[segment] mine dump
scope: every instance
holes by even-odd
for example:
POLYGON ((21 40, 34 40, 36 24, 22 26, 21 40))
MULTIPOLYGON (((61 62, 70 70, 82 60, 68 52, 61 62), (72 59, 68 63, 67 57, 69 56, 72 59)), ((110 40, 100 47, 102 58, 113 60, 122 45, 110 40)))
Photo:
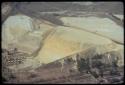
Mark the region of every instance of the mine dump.
POLYGON ((2 39, 1 43, 2 51, 2 75, 3 83, 12 84, 120 84, 124 82, 124 35, 123 37, 124 32, 123 21, 124 21, 123 12, 123 3, 121 2, 61 2, 63 3, 57 2, 39 2, 41 3, 33 2, 7 2, 2 4, 2 39))

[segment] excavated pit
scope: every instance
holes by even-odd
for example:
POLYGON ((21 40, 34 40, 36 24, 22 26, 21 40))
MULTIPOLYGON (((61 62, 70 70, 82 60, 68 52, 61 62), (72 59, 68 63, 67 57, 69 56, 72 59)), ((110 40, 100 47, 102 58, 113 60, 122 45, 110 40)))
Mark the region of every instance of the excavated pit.
MULTIPOLYGON (((88 12, 76 11, 78 12, 72 11, 57 11, 46 12, 42 11, 36 12, 36 10, 31 11, 27 6, 31 7, 34 3, 24 3, 26 4, 20 3, 23 5, 18 6, 20 8, 15 8, 10 16, 8 14, 3 16, 4 25, 8 25, 1 28, 7 28, 8 36, 4 30, 5 35, 2 41, 2 75, 4 83, 19 84, 27 84, 31 83, 36 84, 52 84, 56 83, 63 84, 120 84, 124 82, 124 57, 123 50, 124 52, 123 43, 123 19, 122 15, 115 15, 109 14, 102 12, 88 12), (23 24, 20 23, 22 18, 17 17, 25 17, 23 24), (93 25, 94 19, 96 23, 97 21, 100 24, 93 25), (16 30, 17 26, 12 23, 16 23, 20 28, 16 30), (110 27, 104 31, 102 29, 110 27), (25 10, 22 11, 24 5, 25 10), (28 17, 29 21, 27 22, 26 21, 28 17), (9 21, 10 17, 13 19, 9 21), (29 25, 24 23, 31 23, 29 25), (112 29, 116 26, 115 30, 112 29), (29 31, 26 34, 25 31, 29 31), (94 27, 93 31, 91 29, 94 27), (18 33, 18 38, 16 33, 18 33), (7 18, 5 21, 5 17, 7 18), (22 29, 23 27, 24 25, 24 29, 22 29), (20 34, 20 30, 22 31, 20 34), (116 35, 114 35, 114 31, 116 35)), ((18 3, 13 4, 17 7, 17 6, 18 3)))

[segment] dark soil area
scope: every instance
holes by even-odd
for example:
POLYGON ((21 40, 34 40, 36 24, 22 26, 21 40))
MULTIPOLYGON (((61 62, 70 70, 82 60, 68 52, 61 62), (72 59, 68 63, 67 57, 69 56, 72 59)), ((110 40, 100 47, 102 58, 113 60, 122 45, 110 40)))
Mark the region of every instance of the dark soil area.
POLYGON ((60 15, 62 16, 63 14, 66 15, 70 15, 77 16, 80 14, 76 12, 80 12, 81 15, 81 12, 86 12, 88 15, 89 11, 90 13, 93 12, 98 16, 99 13, 102 13, 101 17, 105 17, 104 13, 118 14, 122 14, 122 16, 124 11, 123 7, 123 3, 121 2, 14 2, 12 3, 11 4, 11 5, 13 9, 10 14, 11 15, 17 14, 20 13, 25 14, 32 17, 32 16, 43 19, 47 20, 55 24, 59 25, 63 25, 63 24, 60 20, 59 21, 56 17, 60 15), (58 12, 57 14, 51 13, 48 14, 47 12, 58 12), (65 13, 66 12, 68 12, 68 14, 65 13), (65 12, 63 13, 61 13, 61 12, 65 12))
POLYGON ((64 84, 68 83, 73 84, 99 84, 103 83, 101 84, 107 83, 105 84, 109 83, 107 84, 123 83, 124 79, 123 74, 124 76, 123 72, 123 68, 119 68, 119 74, 111 73, 108 70, 104 72, 104 76, 102 77, 97 77, 99 78, 94 77, 91 73, 86 71, 87 70, 84 70, 81 72, 75 70, 71 70, 71 65, 65 65, 62 71, 61 70, 61 66, 62 65, 58 64, 52 63, 54 64, 44 66, 39 68, 36 70, 31 72, 27 72, 17 73, 15 74, 16 76, 17 77, 13 77, 8 81, 4 83, 16 83, 20 84, 18 83, 24 84, 28 83, 32 84, 30 83, 37 84, 52 84, 57 83, 64 84))
POLYGON ((95 60, 99 59, 99 60, 101 59, 96 56, 94 61, 94 56, 93 59, 92 68, 88 67, 91 65, 88 65, 87 60, 80 59, 77 66, 78 67, 77 69, 73 69, 74 64, 72 60, 70 58, 65 60, 65 62, 63 67, 62 69, 62 64, 59 62, 58 61, 50 63, 46 65, 44 65, 36 69, 25 71, 18 72, 14 72, 6 67, 9 66, 12 64, 18 64, 19 61, 21 62, 22 60, 18 59, 20 60, 15 59, 17 58, 21 58, 21 55, 25 56, 25 54, 23 53, 19 53, 19 52, 14 50, 10 51, 4 50, 3 53, 3 57, 5 61, 2 62, 3 66, 2 72, 3 74, 3 81, 4 83, 19 84, 46 84, 56 84, 54 83, 65 84, 67 83, 72 84, 116 84, 123 83, 124 81, 124 67, 117 67, 117 69, 112 66, 109 65, 102 68, 98 65, 98 61, 95 62, 95 60), (13 58, 13 60, 9 60, 13 58), (8 56, 10 57, 7 57, 8 56), (10 62, 11 61, 13 62, 10 62))

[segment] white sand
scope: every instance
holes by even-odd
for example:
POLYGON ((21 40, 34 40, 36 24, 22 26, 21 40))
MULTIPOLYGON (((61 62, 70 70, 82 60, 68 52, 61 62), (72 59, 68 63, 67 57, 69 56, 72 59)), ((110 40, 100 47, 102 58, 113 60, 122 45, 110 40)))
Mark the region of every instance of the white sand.
POLYGON ((124 43, 123 40, 124 42, 123 37, 123 31, 124 31, 122 27, 118 26, 116 23, 111 20, 107 18, 90 17, 89 17, 63 17, 59 19, 62 20, 65 25, 74 27, 79 28, 95 33, 103 36, 113 40, 115 41, 123 44, 124 43))

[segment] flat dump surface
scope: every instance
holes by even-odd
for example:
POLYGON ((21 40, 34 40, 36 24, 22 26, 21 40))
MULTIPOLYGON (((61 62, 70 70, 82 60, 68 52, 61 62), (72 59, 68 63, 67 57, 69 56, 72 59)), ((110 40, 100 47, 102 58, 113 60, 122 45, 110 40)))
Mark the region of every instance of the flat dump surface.
POLYGON ((113 43, 113 42, 108 39, 91 33, 84 31, 78 30, 73 28, 67 27, 60 27, 62 26, 56 28, 55 32, 51 33, 44 42, 42 49, 41 49, 36 57, 36 59, 42 63, 46 64, 49 63, 53 62, 59 59, 63 58, 81 50, 83 50, 83 51, 91 47, 92 44, 92 46, 96 45, 103 46, 105 47, 113 43))

